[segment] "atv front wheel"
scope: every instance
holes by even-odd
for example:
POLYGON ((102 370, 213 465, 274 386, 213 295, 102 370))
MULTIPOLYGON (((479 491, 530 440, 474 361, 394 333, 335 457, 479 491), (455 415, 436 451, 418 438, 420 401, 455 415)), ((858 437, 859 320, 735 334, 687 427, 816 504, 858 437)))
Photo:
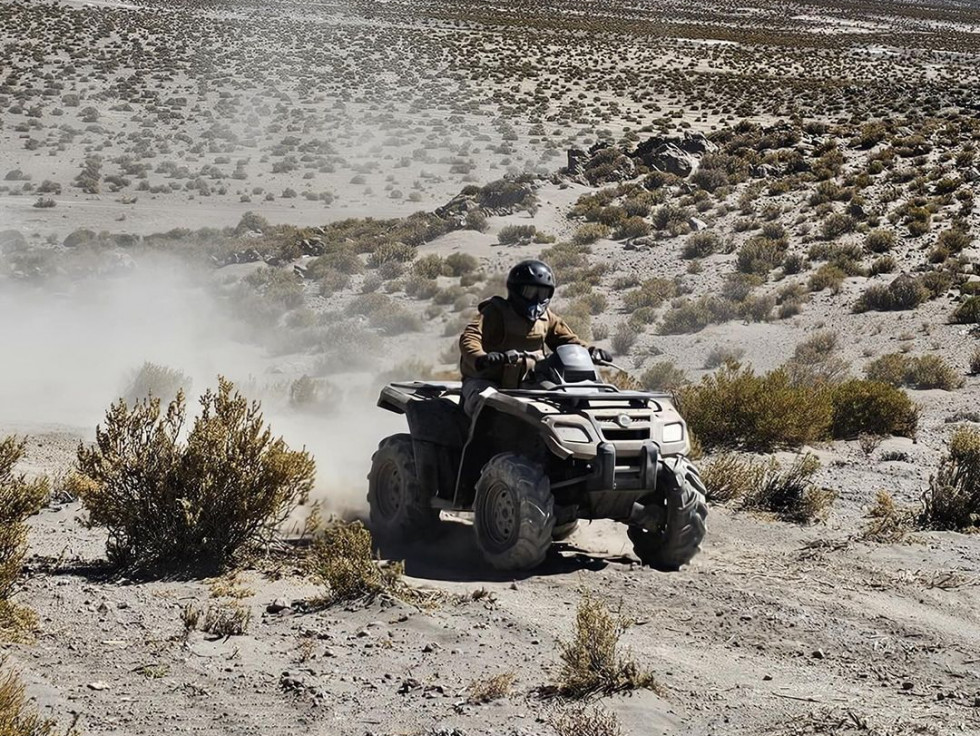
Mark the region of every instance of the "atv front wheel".
POLYGON ((659 504, 651 504, 654 508, 648 507, 648 519, 659 519, 660 523, 643 526, 632 523, 626 532, 633 543, 634 551, 642 563, 661 571, 676 571, 689 562, 698 551, 706 530, 705 521, 708 511, 703 484, 696 469, 686 458, 666 459, 658 480, 662 485, 665 499, 659 504))
POLYGON ((516 570, 534 568, 544 560, 552 540, 552 534, 555 523, 554 501, 550 488, 550 482, 542 466, 514 453, 503 453, 492 458, 485 466, 477 483, 474 507, 476 540, 484 557, 493 567, 503 570, 516 570))
POLYGON ((392 541, 409 541, 419 538, 432 529, 438 520, 440 511, 431 507, 429 498, 420 484, 416 472, 414 452, 411 436, 407 434, 396 434, 382 440, 372 459, 372 466, 368 476, 368 501, 370 509, 370 525, 378 537, 392 541))

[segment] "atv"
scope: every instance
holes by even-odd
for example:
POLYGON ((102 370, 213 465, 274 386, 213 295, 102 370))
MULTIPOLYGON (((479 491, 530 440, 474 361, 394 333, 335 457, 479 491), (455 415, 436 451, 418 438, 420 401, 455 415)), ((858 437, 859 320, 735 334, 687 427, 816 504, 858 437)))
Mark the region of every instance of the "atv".
POLYGON ((611 519, 625 523, 635 553, 643 563, 661 571, 676 571, 696 554, 705 534, 706 503, 704 486, 694 465, 685 457, 691 447, 686 425, 666 394, 624 390, 602 381, 586 348, 565 344, 549 355, 510 352, 501 389, 489 388, 480 393, 472 419, 462 410, 461 382, 396 382, 382 388, 378 406, 406 416, 410 433, 393 435, 382 440, 373 458, 368 491, 371 527, 381 540, 407 542, 430 538, 442 510, 473 513, 477 545, 488 563, 499 570, 527 570, 542 563, 552 542, 571 536, 580 519, 611 519))

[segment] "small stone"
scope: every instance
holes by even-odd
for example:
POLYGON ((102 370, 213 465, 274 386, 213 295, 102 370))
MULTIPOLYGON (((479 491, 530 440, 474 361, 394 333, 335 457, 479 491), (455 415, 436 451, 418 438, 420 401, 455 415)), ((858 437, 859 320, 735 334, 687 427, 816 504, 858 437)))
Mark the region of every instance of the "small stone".
POLYGON ((773 677, 772 676, 767 674, 763 678, 764 681, 772 681, 773 679, 773 677))
POLYGON ((290 608, 289 604, 283 599, 276 599, 266 607, 266 612, 272 614, 277 614, 290 608))
POLYGON ((910 691, 910 690, 914 689, 914 685, 912 682, 906 681, 902 683, 902 689, 906 691, 910 691))
POLYGON ((88 684, 87 687, 92 690, 97 691, 103 691, 109 689, 109 685, 103 681, 96 681, 88 684))
POLYGON ((825 654, 822 649, 818 649, 813 652, 811 656, 816 659, 824 659, 826 655, 825 654))

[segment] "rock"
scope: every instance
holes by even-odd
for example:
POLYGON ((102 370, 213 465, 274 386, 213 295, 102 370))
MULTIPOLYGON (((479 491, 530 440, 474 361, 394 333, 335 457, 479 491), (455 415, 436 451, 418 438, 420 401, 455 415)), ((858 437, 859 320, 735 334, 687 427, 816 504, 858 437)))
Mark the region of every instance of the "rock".
POLYGON ((666 143, 648 154, 644 155, 642 161, 649 167, 684 178, 690 175, 694 169, 695 161, 692 156, 673 143, 666 143))
POLYGON ((708 137, 701 133, 694 133, 686 131, 683 138, 679 144, 679 146, 684 152, 701 155, 717 151, 717 146, 706 138, 708 137))
POLYGON ((320 240, 316 239, 303 239, 300 244, 300 247, 303 254, 309 256, 322 256, 326 251, 324 243, 320 240))
POLYGON ((824 659, 825 657, 825 653, 821 650, 823 649, 818 649, 813 652, 811 656, 815 659, 824 659))
POLYGON ((406 694, 414 690, 420 689, 423 684, 414 678, 408 678, 402 682, 397 690, 398 694, 406 694))
POLYGON ((10 229, 8 230, 0 231, 0 253, 18 251, 27 248, 28 244, 27 240, 23 234, 16 230, 10 229))
POLYGON ((109 685, 103 681, 93 681, 86 686, 93 691, 104 691, 109 689, 109 685))
POLYGON ((72 232, 64 239, 63 244, 66 247, 75 247, 81 244, 89 242, 96 239, 96 234, 94 231, 87 229, 81 228, 72 232))
POLYGON ((692 217, 687 221, 693 232, 700 232, 706 230, 708 227, 707 223, 699 218, 695 217, 692 217))
POLYGON ((576 175, 582 174, 584 170, 585 164, 590 157, 582 148, 570 148, 567 152, 567 170, 569 174, 576 175))
POLYGON ((266 606, 266 612, 272 614, 277 614, 281 612, 286 611, 290 608, 289 604, 283 599, 277 599, 266 606))

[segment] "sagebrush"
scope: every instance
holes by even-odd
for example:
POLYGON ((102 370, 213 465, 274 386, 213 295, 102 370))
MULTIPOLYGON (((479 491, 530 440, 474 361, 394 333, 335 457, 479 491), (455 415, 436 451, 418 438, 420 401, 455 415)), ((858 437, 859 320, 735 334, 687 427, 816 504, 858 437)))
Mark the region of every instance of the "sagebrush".
POLYGON ((573 698, 581 698, 598 693, 607 694, 638 689, 658 690, 660 686, 649 671, 645 670, 630 656, 621 654, 619 643, 621 636, 632 623, 619 612, 614 613, 599 599, 584 591, 577 609, 575 627, 572 640, 560 643, 560 656, 562 661, 555 690, 558 694, 573 698))
MULTIPOLYGON (((8 672, 4 675, 0 673, 0 736, 52 736, 61 732, 54 721, 42 719, 36 711, 28 707, 25 697, 23 685, 14 672, 8 672)), ((74 734, 74 730, 70 729, 67 736, 74 734)))
POLYGON ((112 563, 132 569, 213 569, 232 561, 239 551, 270 538, 296 506, 306 501, 315 477, 314 461, 305 450, 293 451, 265 425, 259 404, 241 397, 230 381, 220 377, 217 391, 208 390, 200 399, 201 410, 184 442, 181 438, 187 418, 184 395, 180 391, 162 415, 159 399, 144 400, 130 409, 124 401, 112 405, 96 432, 95 446, 80 444, 77 453, 78 470, 88 483, 80 492, 92 524, 108 530, 107 554, 112 563))
POLYGON ((919 526, 926 529, 964 531, 980 528, 980 431, 966 427, 959 427, 953 432, 948 449, 922 498, 922 508, 918 520, 919 526))
POLYGON ((16 638, 33 626, 33 614, 26 609, 15 605, 10 599, 20 572, 26 548, 27 528, 24 520, 39 511, 49 494, 49 484, 46 477, 30 481, 22 474, 14 474, 14 467, 24 454, 26 441, 10 436, 0 441, 0 641, 16 638))

